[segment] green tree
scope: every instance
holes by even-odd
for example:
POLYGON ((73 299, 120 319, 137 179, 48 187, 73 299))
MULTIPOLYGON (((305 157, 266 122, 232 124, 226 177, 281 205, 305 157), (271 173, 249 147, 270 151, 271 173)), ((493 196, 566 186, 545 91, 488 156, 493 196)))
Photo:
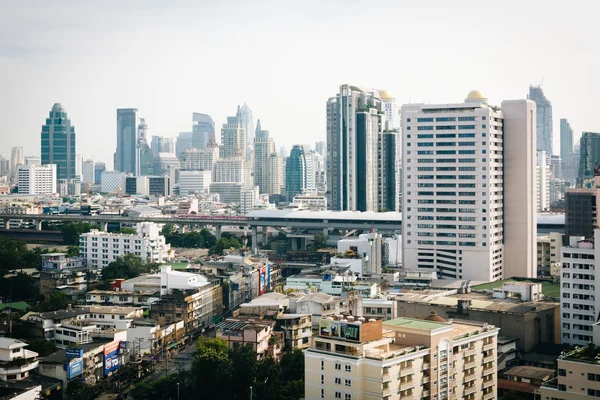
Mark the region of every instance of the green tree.
POLYGON ((30 342, 27 349, 38 353, 40 357, 45 357, 57 351, 56 345, 51 341, 42 339, 34 340, 30 342))
POLYGON ((80 255, 80 251, 79 246, 75 245, 70 245, 72 246, 68 246, 67 252, 67 256, 72 257, 76 257, 80 255))
POLYGON ((16 276, 8 278, 0 278, 0 292, 4 297, 9 298, 11 302, 20 301, 30 301, 36 299, 39 293, 38 280, 27 274, 21 273, 17 273, 16 276))
POLYGON ((164 225, 161 231, 162 235, 166 237, 166 236, 170 236, 174 234, 175 234, 175 227, 173 224, 169 223, 164 225))
POLYGON ((144 273, 149 273, 156 269, 159 265, 151 263, 144 263, 139 256, 130 253, 119 257, 102 270, 102 277, 105 282, 120 278, 129 279, 136 277, 144 273))
POLYGON ((3 276, 9 269, 26 268, 40 268, 40 258, 41 250, 37 248, 33 250, 29 250, 24 242, 8 239, 4 237, 0 237, 0 272, 3 276))
POLYGON ((68 308, 69 301, 65 293, 59 290, 54 290, 50 295, 47 300, 43 302, 36 308, 42 312, 55 311, 68 308))
POLYGON ((135 228, 127 227, 122 227, 118 232, 118 233, 127 234, 137 234, 137 232, 135 228))
POLYGON ((258 364, 256 354, 250 345, 237 347, 231 351, 231 358, 233 365, 233 372, 236 382, 234 396, 241 399, 247 397, 248 388, 253 385, 257 375, 258 364))
POLYGON ((227 343, 218 339, 207 339, 201 338, 198 344, 198 350, 192 366, 192 374, 195 378, 193 385, 198 393, 202 393, 204 398, 219 400, 231 399, 231 395, 234 382, 234 370, 227 343))
POLYGON ((70 222, 64 224, 61 229, 63 235, 63 239, 66 244, 71 245, 79 245, 79 238, 81 234, 86 233, 95 228, 95 226, 89 223, 83 222, 70 222))
POLYGON ((327 247, 327 244, 328 236, 322 233, 318 233, 313 236, 313 241, 311 244, 311 249, 315 251, 319 249, 327 247))

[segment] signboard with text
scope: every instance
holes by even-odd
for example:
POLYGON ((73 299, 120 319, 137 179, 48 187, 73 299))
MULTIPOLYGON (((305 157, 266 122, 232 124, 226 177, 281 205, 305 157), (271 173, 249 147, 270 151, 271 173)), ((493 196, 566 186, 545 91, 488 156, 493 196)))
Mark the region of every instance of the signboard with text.
POLYGON ((67 379, 70 380, 76 377, 81 375, 83 371, 83 364, 82 359, 78 358, 80 359, 73 359, 67 366, 67 379))
POLYGON ((104 351, 104 375, 108 375, 118 369, 120 363, 119 352, 120 345, 120 341, 115 341, 105 345, 104 351))
POLYGON ((66 358, 71 358, 69 359, 76 358, 82 358, 83 356, 83 349, 81 348, 67 348, 65 354, 66 358))
POLYGON ((319 325, 319 332, 321 336, 324 336, 349 340, 356 341, 360 341, 360 329, 361 325, 333 320, 321 319, 319 325))

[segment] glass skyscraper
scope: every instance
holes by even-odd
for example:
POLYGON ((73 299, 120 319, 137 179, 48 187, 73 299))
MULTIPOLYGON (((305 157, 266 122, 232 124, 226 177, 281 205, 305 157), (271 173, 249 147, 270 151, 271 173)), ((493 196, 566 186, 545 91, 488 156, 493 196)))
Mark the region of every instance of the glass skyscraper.
POLYGON ((53 105, 45 124, 42 126, 41 139, 41 161, 42 165, 51 164, 56 164, 56 169, 57 179, 72 179, 76 178, 76 143, 75 128, 71 126, 71 122, 61 104, 57 103, 53 105))
POLYGON ((212 118, 208 115, 200 113, 193 113, 193 124, 192 143, 192 147, 199 149, 204 149, 211 140, 215 141, 215 124, 212 118))
POLYGON ((528 98, 536 103, 536 144, 537 150, 545 151, 548 156, 553 155, 553 137, 552 114, 552 104, 546 97, 541 87, 539 86, 530 86, 528 98))

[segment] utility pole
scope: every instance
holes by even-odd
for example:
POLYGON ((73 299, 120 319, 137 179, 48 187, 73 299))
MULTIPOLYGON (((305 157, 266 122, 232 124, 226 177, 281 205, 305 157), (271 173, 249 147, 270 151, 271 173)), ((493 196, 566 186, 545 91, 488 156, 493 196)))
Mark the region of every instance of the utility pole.
POLYGON ((177 383, 177 400, 181 399, 180 398, 180 385, 178 381, 177 383))
POLYGON ((253 388, 254 387, 250 386, 250 400, 254 399, 253 398, 253 388))
POLYGON ((142 355, 141 347, 143 338, 138 338, 138 355, 137 359, 138 357, 141 361, 142 355))

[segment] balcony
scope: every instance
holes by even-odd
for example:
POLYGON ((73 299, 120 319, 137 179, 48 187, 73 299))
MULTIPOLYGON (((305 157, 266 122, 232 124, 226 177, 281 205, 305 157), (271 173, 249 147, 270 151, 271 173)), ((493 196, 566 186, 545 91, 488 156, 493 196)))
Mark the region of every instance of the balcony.
POLYGON ((477 391, 477 387, 474 385, 470 387, 465 387, 464 394, 464 396, 468 396, 475 393, 477 391))
POLYGON ((474 348, 476 347, 472 347, 465 350, 464 355, 465 358, 472 356, 474 356, 477 352, 478 351, 474 348))
POLYGON ((492 379, 488 379, 490 380, 484 380, 483 384, 483 388, 485 389, 494 386, 494 380, 492 379))
POLYGON ((495 399, 493 398, 495 398, 495 394, 492 390, 492 392, 485 394, 484 393, 483 400, 495 399))
POLYGON ((483 350, 484 352, 487 351, 494 350, 496 348, 495 344, 491 343, 492 344, 487 344, 483 346, 483 350))
POLYGON ((412 366, 410 367, 404 368, 400 370, 400 377, 409 376, 407 375, 413 374, 414 370, 413 372, 412 366))
POLYGON ((31 359, 16 359, 9 362, 4 362, 0 364, 0 375, 12 375, 21 374, 32 370, 37 368, 39 364, 39 361, 31 359))
POLYGON ((464 366, 464 370, 468 370, 475 367, 476 363, 475 359, 470 361, 465 361, 464 366))

